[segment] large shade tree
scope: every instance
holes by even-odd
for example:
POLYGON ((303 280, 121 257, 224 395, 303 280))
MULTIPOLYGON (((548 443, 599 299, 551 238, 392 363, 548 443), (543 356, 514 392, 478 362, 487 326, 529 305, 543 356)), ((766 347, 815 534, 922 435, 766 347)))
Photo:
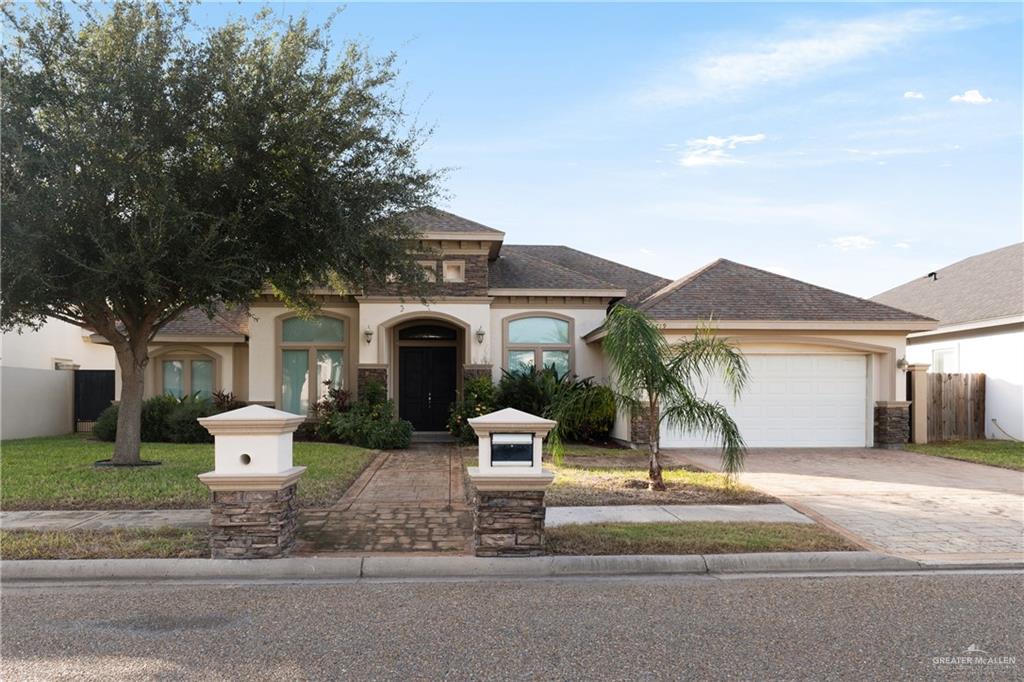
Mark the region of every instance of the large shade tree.
POLYGON ((650 489, 665 490, 659 453, 661 425, 665 424, 707 437, 718 439, 721 445, 723 469, 731 480, 742 466, 745 446, 738 427, 722 404, 704 398, 700 387, 715 377, 721 378, 737 399, 748 380, 748 367, 742 352, 708 328, 699 329, 693 336, 673 344, 668 342, 659 327, 639 309, 618 304, 610 313, 605 323, 606 333, 602 340, 603 351, 610 364, 619 401, 628 409, 639 411, 647 417, 650 489))
POLYGON ((307 291, 329 282, 351 289, 395 280, 413 284, 423 278, 407 247, 416 236, 401 214, 430 204, 437 193, 438 173, 420 167, 416 155, 428 132, 413 123, 402 109, 392 57, 374 58, 358 43, 335 47, 330 40, 330 23, 315 27, 302 20, 279 21, 269 11, 207 31, 193 24, 187 5, 119 2, 109 6, 79 5, 72 12, 59 2, 42 2, 33 7, 4 4, 2 128, 2 328, 37 327, 50 317, 94 330, 113 346, 122 377, 114 463, 139 463, 141 406, 148 345, 158 331, 187 308, 242 304, 269 286, 294 307, 314 305, 307 291))

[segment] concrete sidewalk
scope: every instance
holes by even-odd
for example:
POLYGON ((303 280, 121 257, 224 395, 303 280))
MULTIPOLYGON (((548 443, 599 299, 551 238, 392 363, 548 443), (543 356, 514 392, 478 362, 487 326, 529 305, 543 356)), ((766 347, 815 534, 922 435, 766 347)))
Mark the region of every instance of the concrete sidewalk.
MULTIPOLYGON (((760 522, 815 523, 811 519, 785 505, 777 504, 759 505, 639 505, 547 508, 547 526, 552 527, 580 523, 634 522, 760 522)), ((204 508, 183 510, 39 511, 0 511, 0 528, 11 530, 55 531, 60 530, 107 530, 125 528, 153 529, 167 527, 203 528, 209 526, 210 512, 204 508)), ((300 511, 300 520, 307 514, 318 515, 318 510, 300 511)))

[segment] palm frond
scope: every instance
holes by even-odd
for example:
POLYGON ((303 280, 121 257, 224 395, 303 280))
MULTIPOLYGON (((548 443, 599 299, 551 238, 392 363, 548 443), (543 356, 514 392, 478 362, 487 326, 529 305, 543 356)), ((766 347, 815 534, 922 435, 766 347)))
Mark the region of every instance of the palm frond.
POLYGON ((663 398, 661 409, 662 419, 671 426, 708 438, 718 438, 722 448, 722 468, 731 481, 742 468, 746 449, 744 441, 737 425, 723 405, 716 401, 707 401, 697 396, 685 386, 679 385, 663 398))
POLYGON ((691 389, 703 383, 712 376, 716 375, 722 378, 732 394, 734 399, 738 399, 749 379, 749 367, 745 358, 738 348, 727 340, 716 335, 712 327, 702 327, 697 330, 692 338, 683 340, 671 346, 669 366, 673 374, 681 379, 691 389))
POLYGON ((612 310, 605 322, 607 332, 602 342, 604 353, 615 373, 615 382, 619 392, 637 401, 664 384, 668 370, 665 360, 670 356, 670 348, 662 333, 642 311, 619 304, 612 310))

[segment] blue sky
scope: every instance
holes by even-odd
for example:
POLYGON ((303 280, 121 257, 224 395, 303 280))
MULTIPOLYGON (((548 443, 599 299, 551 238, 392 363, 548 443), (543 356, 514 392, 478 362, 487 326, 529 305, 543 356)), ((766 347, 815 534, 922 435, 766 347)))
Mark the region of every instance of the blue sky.
MULTIPOLYGON (((422 154, 424 164, 453 168, 446 182, 450 198, 443 208, 506 231, 508 243, 562 243, 671 278, 681 276, 720 256, 867 297, 952 261, 1022 239, 1022 14, 1020 5, 764 4, 349 4, 333 25, 337 39, 361 39, 376 53, 398 52, 409 106, 437 130, 422 154)), ((270 3, 275 12, 325 19, 334 4, 270 3)), ((228 4, 197 7, 195 18, 212 24, 257 6, 228 4)))

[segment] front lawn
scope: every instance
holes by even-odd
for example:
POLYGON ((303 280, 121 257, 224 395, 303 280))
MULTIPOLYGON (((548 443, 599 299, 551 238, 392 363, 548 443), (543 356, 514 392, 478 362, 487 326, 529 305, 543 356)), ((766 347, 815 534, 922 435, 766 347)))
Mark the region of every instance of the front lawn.
POLYGON ((1024 442, 1019 442, 1004 440, 973 440, 969 441, 953 441, 922 444, 905 444, 904 449, 919 453, 967 461, 1015 470, 1024 471, 1024 442))
MULTIPOLYGON (((162 461, 161 466, 130 468, 95 468, 94 461, 111 457, 113 444, 72 436, 4 441, 0 446, 0 506, 6 510, 51 509, 120 509, 203 508, 209 505, 209 491, 195 477, 214 468, 213 444, 143 443, 142 459, 162 461)), ((297 485, 299 505, 307 507, 331 504, 339 498, 372 458, 373 451, 346 445, 300 442, 294 445, 294 464, 309 467, 297 485)))
POLYGON ((545 531, 547 552, 551 554, 576 555, 623 555, 710 554, 768 552, 855 551, 861 548, 823 527, 813 524, 772 523, 696 522, 673 523, 625 523, 575 524, 550 528, 545 531))
POLYGON ((204 558, 210 556, 209 530, 164 528, 160 529, 121 529, 105 531, 87 530, 41 531, 16 530, 12 531, 0 531, 0 555, 4 560, 35 559, 91 559, 114 558, 204 558))

